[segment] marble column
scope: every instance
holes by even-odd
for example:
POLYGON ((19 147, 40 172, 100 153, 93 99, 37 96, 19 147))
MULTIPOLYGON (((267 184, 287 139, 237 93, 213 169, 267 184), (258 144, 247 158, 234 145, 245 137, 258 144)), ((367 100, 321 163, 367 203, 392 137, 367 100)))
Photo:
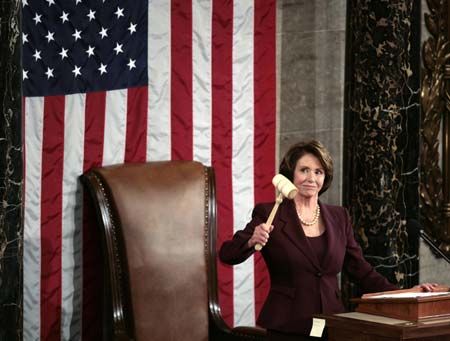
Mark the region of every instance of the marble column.
POLYGON ((21 125, 21 44, 20 14, 21 4, 20 0, 0 0, 0 101, 1 119, 0 130, 0 193, 1 197, 0 214, 0 340, 21 340, 22 310, 22 226, 21 222, 22 212, 22 193, 23 187, 21 125))
MULTIPOLYGON (((345 114, 345 140, 346 160, 344 172, 344 204, 350 207, 355 231, 367 260, 392 282, 402 287, 409 287, 417 283, 418 253, 418 231, 413 224, 418 218, 418 183, 420 107, 420 1, 400 0, 391 1, 353 0, 349 2, 347 34, 347 56, 345 114)), ((343 280, 343 293, 346 298, 359 294, 358 288, 351 286, 344 273, 343 280)))

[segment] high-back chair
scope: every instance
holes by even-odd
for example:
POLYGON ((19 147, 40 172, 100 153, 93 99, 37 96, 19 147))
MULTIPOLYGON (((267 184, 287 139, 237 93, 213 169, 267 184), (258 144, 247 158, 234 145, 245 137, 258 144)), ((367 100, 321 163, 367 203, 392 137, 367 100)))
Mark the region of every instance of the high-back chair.
POLYGON ((264 340, 266 334, 264 329, 249 327, 230 328, 223 322, 218 301, 216 251, 216 203, 214 170, 195 161, 164 161, 160 162, 122 164, 93 169, 82 175, 81 179, 89 193, 96 211, 102 237, 102 247, 104 258, 104 312, 106 319, 104 326, 104 340, 200 341, 205 340, 264 340))

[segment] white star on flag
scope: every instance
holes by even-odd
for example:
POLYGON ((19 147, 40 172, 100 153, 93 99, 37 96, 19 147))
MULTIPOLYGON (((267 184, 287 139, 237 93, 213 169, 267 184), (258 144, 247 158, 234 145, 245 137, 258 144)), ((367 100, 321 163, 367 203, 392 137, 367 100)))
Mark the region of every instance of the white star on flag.
POLYGON ((54 36, 54 32, 51 32, 49 30, 46 36, 48 43, 51 41, 54 41, 54 37, 52 36, 54 36))
POLYGON ((47 75, 47 79, 51 78, 52 76, 53 78, 53 70, 55 70, 48 67, 46 72, 44 73, 47 75))
POLYGON ((62 48, 59 54, 60 55, 62 60, 63 60, 63 59, 68 57, 67 53, 68 51, 68 49, 66 49, 62 48))
POLYGON ((118 7, 117 8, 117 9, 115 13, 117 17, 118 20, 119 18, 124 16, 123 11, 124 11, 123 7, 122 9, 118 7))
POLYGON ((74 38, 76 42, 78 39, 81 39, 81 31, 78 31, 76 28, 75 31, 72 35, 74 38))
POLYGON ((102 64, 101 62, 101 66, 97 69, 99 70, 101 75, 104 73, 107 73, 106 68, 107 66, 102 64))
POLYGON ((89 45, 88 47, 88 51, 87 49, 86 52, 88 55, 88 57, 92 57, 90 56, 94 55, 94 47, 93 47, 89 45))
POLYGON ((81 75, 81 70, 80 72, 81 67, 75 66, 72 72, 74 73, 75 77, 78 77, 76 76, 81 75))
POLYGON ((35 50, 35 52, 33 56, 35 59, 35 61, 38 61, 36 60, 41 59, 41 51, 35 50))
POLYGON ((130 23, 130 25, 128 29, 130 32, 130 34, 134 34, 132 33, 136 32, 136 28, 137 24, 130 23))
POLYGON ((62 23, 65 23, 65 21, 69 21, 68 18, 68 13, 66 13, 63 11, 61 16, 59 17, 62 19, 62 23))
POLYGON ((123 52, 122 48, 123 44, 120 44, 116 43, 116 48, 115 46, 114 51, 116 51, 116 55, 120 53, 124 53, 123 52))
POLYGON ((135 62, 136 62, 135 60, 131 59, 129 59, 129 63, 126 65, 128 65, 130 70, 134 68, 136 68, 135 62))
POLYGON ((107 29, 103 27, 102 26, 101 32, 100 30, 99 35, 100 33, 102 40, 103 38, 108 36, 107 34, 107 30, 109 29, 107 29))
POLYGON ((36 24, 41 23, 41 16, 43 16, 36 13, 34 18, 33 20, 35 21, 35 25, 38 25, 36 24))
POLYGON ((90 10, 88 14, 87 13, 87 18, 88 16, 90 22, 92 20, 95 19, 95 13, 97 12, 90 10))

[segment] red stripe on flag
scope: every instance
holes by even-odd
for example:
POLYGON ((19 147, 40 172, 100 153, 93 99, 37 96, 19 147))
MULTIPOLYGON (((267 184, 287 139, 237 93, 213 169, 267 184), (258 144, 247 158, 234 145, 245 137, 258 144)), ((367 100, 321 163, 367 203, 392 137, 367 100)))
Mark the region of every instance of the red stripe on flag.
POLYGON ((127 124, 126 139, 125 162, 144 162, 146 159, 147 133, 147 128, 148 86, 140 87, 129 89, 127 99, 127 124))
MULTIPOLYGON (((83 314, 82 318, 83 334, 83 340, 102 340, 102 323, 101 296, 103 281, 102 275, 103 271, 102 256, 100 246, 100 234, 96 223, 96 214, 85 191, 83 202, 83 314)), ((105 118, 106 94, 105 92, 86 94, 85 115, 84 158, 83 170, 84 172, 93 167, 101 166, 103 157, 105 118)))
POLYGON ((94 93, 86 94, 85 115, 85 133, 84 156, 84 163, 83 170, 86 171, 90 168, 95 166, 99 166, 102 164, 103 156, 104 131, 105 125, 106 92, 98 92, 94 93))
MULTIPOLYGON (((233 18, 233 2, 214 1, 212 18, 212 164, 215 169, 217 193, 218 248, 226 240, 231 238, 233 234, 233 216, 232 167, 232 66, 233 18)), ((219 300, 224 320, 228 325, 233 326, 234 322, 233 297, 233 268, 218 261, 219 300)))
MULTIPOLYGON (((254 194, 256 203, 274 200, 274 188, 271 181, 275 173, 275 142, 276 120, 276 0, 266 0, 264 1, 255 1, 254 36, 254 121, 254 194)), ((255 282, 255 314, 258 316, 269 291, 270 281, 267 269, 260 253, 256 253, 254 258, 255 268, 254 278, 255 282)))
POLYGON ((41 305, 41 340, 60 341, 61 333, 61 276, 62 206, 62 187, 64 156, 64 112, 65 100, 64 96, 45 97, 44 104, 43 137, 42 154, 41 205, 41 305))
POLYGON ((192 74, 193 70, 192 63, 192 0, 172 0, 171 5, 171 91, 171 139, 172 153, 171 158, 175 160, 179 159, 186 160, 191 160, 193 157, 193 127, 192 116, 193 118, 192 99, 192 74))

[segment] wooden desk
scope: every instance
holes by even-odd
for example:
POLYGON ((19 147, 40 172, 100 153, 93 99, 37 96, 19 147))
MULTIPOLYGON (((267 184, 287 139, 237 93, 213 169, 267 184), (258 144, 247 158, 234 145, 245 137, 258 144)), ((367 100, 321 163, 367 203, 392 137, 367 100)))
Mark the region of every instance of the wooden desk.
POLYGON ((414 322, 424 319, 450 317, 450 293, 448 290, 436 292, 413 292, 412 289, 406 289, 389 292, 366 294, 359 298, 355 298, 350 301, 358 304, 355 310, 357 312, 384 316, 396 319, 406 320, 414 322))
POLYGON ((328 330, 328 341, 391 341, 395 340, 440 341, 450 341, 450 317, 440 318, 434 318, 418 321, 399 320, 391 318, 363 313, 355 312, 330 315, 318 315, 317 318, 325 319, 328 330))

